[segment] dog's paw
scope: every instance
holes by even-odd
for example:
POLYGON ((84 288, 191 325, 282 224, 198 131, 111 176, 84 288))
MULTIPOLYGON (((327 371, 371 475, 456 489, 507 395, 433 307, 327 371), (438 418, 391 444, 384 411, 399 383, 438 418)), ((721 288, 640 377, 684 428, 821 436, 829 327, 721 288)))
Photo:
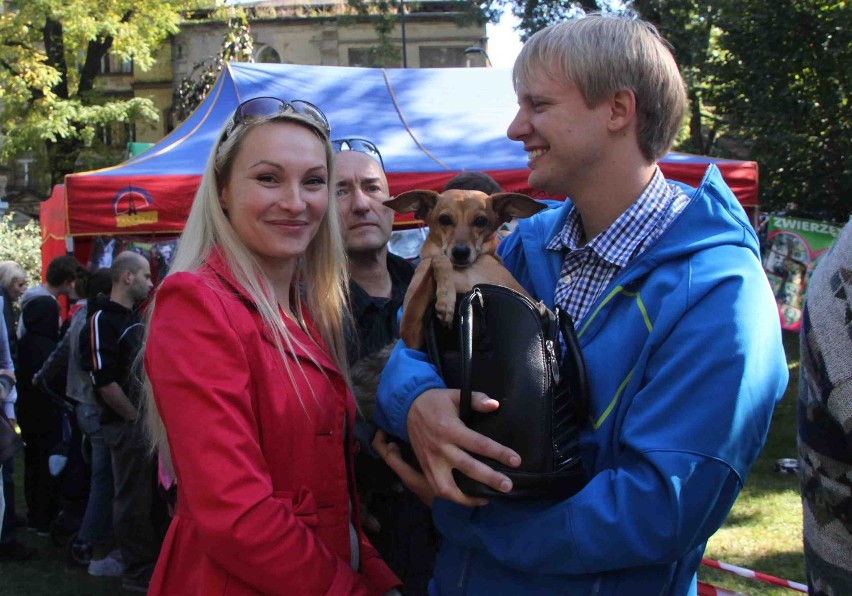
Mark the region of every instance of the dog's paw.
POLYGON ((439 299, 436 303, 435 308, 436 314, 439 320, 448 327, 451 326, 453 320, 455 307, 455 300, 446 299, 444 300, 439 299))

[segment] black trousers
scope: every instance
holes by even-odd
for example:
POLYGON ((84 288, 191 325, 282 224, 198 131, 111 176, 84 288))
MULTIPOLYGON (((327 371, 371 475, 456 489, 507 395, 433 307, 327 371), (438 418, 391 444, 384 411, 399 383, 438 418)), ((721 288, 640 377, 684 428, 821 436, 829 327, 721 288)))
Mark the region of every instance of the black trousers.
POLYGON ((106 424, 102 426, 105 441, 111 452, 114 484, 113 513, 114 535, 124 558, 125 568, 124 576, 145 583, 150 580, 159 552, 161 541, 152 519, 152 511, 154 495, 154 461, 148 450, 145 437, 139 424, 126 422, 115 424, 106 424))
POLYGON ((28 511, 28 525, 36 528, 40 531, 48 531, 59 509, 59 481, 49 473, 49 457, 61 438, 57 429, 56 431, 29 432, 23 430, 22 435, 24 443, 24 494, 28 511))

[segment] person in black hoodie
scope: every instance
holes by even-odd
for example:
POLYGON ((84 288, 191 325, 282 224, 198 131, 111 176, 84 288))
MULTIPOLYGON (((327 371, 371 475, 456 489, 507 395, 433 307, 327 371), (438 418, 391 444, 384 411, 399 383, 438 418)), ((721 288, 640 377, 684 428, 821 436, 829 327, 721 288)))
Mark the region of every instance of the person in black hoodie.
POLYGON ((143 431, 136 422, 139 411, 140 392, 132 372, 134 362, 142 344, 144 327, 136 307, 147 298, 153 286, 149 262, 136 252, 124 251, 115 258, 111 267, 112 286, 109 301, 93 304, 93 312, 80 338, 81 360, 89 360, 96 396, 103 407, 100 421, 104 439, 111 453, 114 488, 113 507, 114 534, 124 561, 124 589, 146 591, 160 547, 151 518, 153 495, 153 460, 148 450, 143 431))
POLYGON ((18 326, 18 358, 16 371, 18 396, 17 413, 24 443, 24 492, 28 510, 28 526, 42 535, 48 535, 59 505, 57 480, 49 472, 49 458, 54 448, 61 440, 61 414, 50 394, 32 383, 33 378, 60 340, 60 307, 56 297, 71 294, 77 272, 81 266, 72 256, 61 256, 53 259, 48 265, 45 284, 30 288, 21 297, 21 316, 18 326))
MULTIPOLYGON (((112 506, 113 494, 113 482, 111 458, 100 424, 101 409, 96 402, 90 371, 83 368, 80 357, 80 338, 89 319, 89 313, 99 310, 109 299, 112 284, 110 268, 101 268, 76 280, 75 293, 86 298, 76 303, 67 332, 37 375, 36 382, 52 385, 55 378, 65 378, 65 396, 69 403, 75 404, 77 428, 88 446, 88 474, 76 482, 66 482, 66 489, 79 487, 80 483, 88 484, 89 488, 79 531, 70 548, 71 558, 78 564, 88 564, 88 574, 98 576, 112 576, 121 575, 123 567, 117 557, 110 556, 113 540, 112 506)), ((69 464, 74 462, 74 449, 69 449, 69 464)), ((79 459, 83 457, 82 450, 77 450, 79 459)))

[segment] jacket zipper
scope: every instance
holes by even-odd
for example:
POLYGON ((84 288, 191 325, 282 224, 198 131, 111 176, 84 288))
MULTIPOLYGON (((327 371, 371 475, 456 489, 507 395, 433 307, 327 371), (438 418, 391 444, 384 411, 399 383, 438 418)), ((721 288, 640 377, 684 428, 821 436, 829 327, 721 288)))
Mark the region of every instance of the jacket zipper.
POLYGON ((467 577, 471 562, 472 556, 472 549, 468 548, 465 552, 463 560, 460 574, 457 586, 463 593, 467 577))

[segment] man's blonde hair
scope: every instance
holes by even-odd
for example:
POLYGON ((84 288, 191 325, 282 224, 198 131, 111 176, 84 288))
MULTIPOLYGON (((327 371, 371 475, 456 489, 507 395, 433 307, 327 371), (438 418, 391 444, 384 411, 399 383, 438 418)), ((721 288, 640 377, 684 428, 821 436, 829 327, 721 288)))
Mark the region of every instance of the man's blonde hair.
POLYGON ((636 99, 638 147, 649 163, 663 157, 671 147, 680 128, 687 104, 685 84, 669 47, 653 25, 644 21, 592 13, 584 17, 555 24, 535 33, 524 45, 514 65, 513 80, 516 89, 536 77, 536 72, 543 72, 555 80, 567 82, 577 87, 588 107, 594 108, 620 90, 632 90, 636 99))
MULTIPOLYGON (((337 211, 333 204, 334 191, 332 183, 333 152, 326 132, 312 120, 295 113, 290 112, 256 119, 238 124, 223 141, 224 129, 209 158, 168 274, 198 270, 214 249, 218 249, 236 280, 248 292, 273 337, 287 374, 292 382, 295 374, 305 375, 299 364, 294 369, 284 347, 292 348, 299 341, 288 333, 281 316, 271 285, 252 254, 235 232, 221 206, 220 194, 230 178, 234 161, 250 130, 274 122, 292 123, 310 129, 323 144, 328 172, 328 208, 303 256, 299 261, 290 287, 294 295, 294 315, 304 327, 302 307, 303 300, 314 326, 340 371, 348 381, 345 344, 343 337, 343 313, 347 306, 345 289, 348 278, 347 264, 338 223, 337 211)), ((145 397, 146 422, 153 447, 159 450, 170 465, 168 447, 164 426, 157 410, 147 371, 142 373, 145 397)), ((155 299, 148 310, 149 321, 156 309, 155 299)))

